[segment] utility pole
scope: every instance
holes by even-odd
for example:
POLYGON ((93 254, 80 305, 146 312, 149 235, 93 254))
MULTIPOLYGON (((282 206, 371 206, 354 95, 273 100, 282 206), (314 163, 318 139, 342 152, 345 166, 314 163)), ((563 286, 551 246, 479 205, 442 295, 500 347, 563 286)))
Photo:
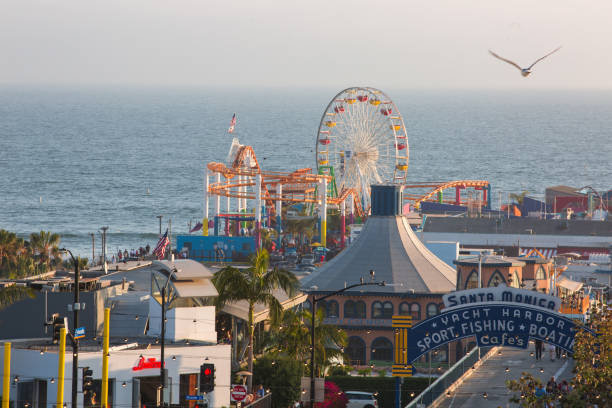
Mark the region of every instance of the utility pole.
POLYGON ((102 228, 101 226, 102 234, 102 255, 103 257, 102 262, 104 269, 105 274, 107 272, 106 257, 106 231, 110 228, 107 226, 103 226, 102 228))
POLYGON ((155 216, 159 219, 159 234, 161 237, 162 225, 162 221, 163 215, 157 215, 159 216, 155 216))
POLYGON ((81 309, 81 305, 79 301, 79 257, 75 258, 70 250, 62 248, 60 250, 68 253, 72 259, 74 264, 74 271, 75 275, 74 280, 74 303, 72 304, 73 316, 72 344, 73 348, 72 371, 72 385, 71 389, 72 399, 72 407, 78 407, 77 402, 78 369, 79 338, 74 338, 76 330, 79 326, 79 310, 81 309))
POLYGON ((95 263, 95 233, 90 233, 90 235, 92 239, 92 252, 91 265, 94 265, 95 263))
POLYGON ((171 217, 169 220, 168 233, 169 245, 168 243, 169 248, 168 253, 168 259, 172 259, 172 226, 171 217))

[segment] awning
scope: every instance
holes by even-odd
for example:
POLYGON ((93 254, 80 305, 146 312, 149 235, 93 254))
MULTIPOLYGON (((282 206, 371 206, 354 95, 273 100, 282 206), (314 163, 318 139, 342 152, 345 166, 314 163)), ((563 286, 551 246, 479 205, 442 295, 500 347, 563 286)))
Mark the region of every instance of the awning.
MULTIPOLYGON (((274 295, 281 304, 284 311, 294 307, 306 301, 307 297, 307 294, 300 293, 292 298, 289 298, 283 290, 278 289, 274 291, 274 295)), ((226 303, 222 309, 223 312, 227 313, 243 320, 248 321, 248 303, 245 299, 237 302, 226 303)), ((254 305, 254 323, 266 320, 269 318, 269 309, 262 304, 258 303, 254 305)))
POLYGON ((175 288, 177 292, 179 297, 183 298, 188 297, 214 297, 218 296, 218 292, 213 284, 210 279, 198 279, 200 280, 188 281, 175 281, 171 283, 175 288))
POLYGON ((582 288, 584 284, 580 282, 574 281, 570 279, 563 277, 561 277, 557 282, 557 286, 561 287, 568 290, 572 292, 576 292, 578 291, 582 288))

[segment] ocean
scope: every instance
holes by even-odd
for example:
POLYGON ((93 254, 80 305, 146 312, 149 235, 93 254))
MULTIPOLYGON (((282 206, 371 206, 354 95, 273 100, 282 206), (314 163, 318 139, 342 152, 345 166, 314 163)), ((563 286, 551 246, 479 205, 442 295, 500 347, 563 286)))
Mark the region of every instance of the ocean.
MULTIPOLYGON (((316 135, 322 113, 333 96, 342 89, 314 89, 111 87, 68 88, 0 86, 0 228, 16 232, 23 237, 41 229, 56 232, 62 236, 62 245, 83 256, 91 257, 91 233, 95 233, 96 254, 100 254, 100 227, 109 226, 107 244, 109 252, 156 244, 159 230, 157 215, 162 215, 164 231, 171 218, 173 234, 187 233, 189 222, 201 221, 203 210, 203 169, 209 161, 225 161, 233 137, 253 147, 264 170, 286 171, 315 166, 316 135), (227 128, 234 111, 238 118, 235 134, 229 136, 227 128)), ((409 181, 443 181, 459 179, 483 179, 491 181, 494 207, 499 205, 499 196, 506 203, 508 193, 528 190, 532 196, 542 197, 547 186, 562 184, 578 187, 589 185, 600 191, 612 188, 612 92, 564 91, 414 91, 383 89, 399 107, 408 131, 410 154, 409 181)))

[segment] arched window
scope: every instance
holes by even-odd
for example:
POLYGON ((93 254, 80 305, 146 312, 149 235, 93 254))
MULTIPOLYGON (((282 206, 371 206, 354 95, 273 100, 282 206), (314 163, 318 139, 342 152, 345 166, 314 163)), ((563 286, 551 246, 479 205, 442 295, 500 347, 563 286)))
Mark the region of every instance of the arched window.
POLYGON ((372 303, 371 308, 371 312, 372 318, 382 318, 383 314, 383 306, 381 302, 377 301, 376 301, 372 303))
POLYGON ((323 316, 326 317, 328 316, 328 312, 327 303, 326 301, 318 301, 316 304, 317 313, 321 308, 323 311, 323 316))
POLYGON ((383 303, 383 316, 381 316, 385 319, 392 319, 392 318, 394 311, 394 306, 392 302, 388 301, 387 301, 383 303))
POLYGON ((344 304, 344 317, 347 318, 354 318, 356 313, 355 312, 355 304, 356 303, 351 300, 347 300, 344 304))
POLYGON ((365 303, 362 301, 357 301, 347 300, 344 304, 344 318, 366 318, 365 303))
POLYGON ((410 307, 411 312, 410 312, 413 321, 416 320, 420 320, 421 318, 421 311, 420 304, 416 303, 412 303, 410 307))
POLYGON ((536 272, 535 279, 538 280, 542 280, 547 279, 545 269, 541 266, 540 265, 536 272))
POLYGON ((490 279, 487 286, 490 287, 494 287, 499 286, 500 283, 506 284, 506 280, 505 279, 499 270, 495 270, 490 279))
POLYGON ((471 289, 478 288, 478 274, 476 270, 472 270, 470 274, 469 274, 465 285, 465 289, 471 289))
POLYGON ((327 317, 331 317, 335 318, 339 317, 339 305, 337 301, 333 300, 327 302, 327 317))
POLYGON ((365 302, 361 301, 356 301, 355 304, 355 317, 357 318, 361 318, 365 319, 366 317, 366 307, 365 302))
POLYGON ((393 357, 393 346, 392 342, 388 339, 384 337, 378 337, 372 342, 371 349, 371 355, 370 359, 378 361, 392 361, 393 357))
POLYGON ((402 302, 399 306, 399 315, 406 315, 404 316, 410 315, 410 304, 406 302, 402 302))
POLYGON ((364 365, 366 361, 366 350, 365 343, 360 337, 354 336, 348 337, 348 342, 346 352, 350 361, 350 365, 364 365))
POLYGON ((433 317, 433 316, 437 315, 439 311, 438 309, 438 305, 435 303, 429 303, 427 306, 426 312, 427 314, 427 318, 433 317))

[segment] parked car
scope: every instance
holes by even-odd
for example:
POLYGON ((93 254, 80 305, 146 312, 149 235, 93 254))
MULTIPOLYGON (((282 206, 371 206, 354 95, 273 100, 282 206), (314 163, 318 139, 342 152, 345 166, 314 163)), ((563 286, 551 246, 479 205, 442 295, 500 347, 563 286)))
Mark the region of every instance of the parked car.
POLYGON ((312 254, 306 254, 302 256, 301 261, 302 264, 314 264, 315 262, 315 256, 312 254))
POLYGON ((375 397, 372 393, 356 391, 346 391, 345 394, 348 400, 347 408, 378 408, 378 403, 375 397))

